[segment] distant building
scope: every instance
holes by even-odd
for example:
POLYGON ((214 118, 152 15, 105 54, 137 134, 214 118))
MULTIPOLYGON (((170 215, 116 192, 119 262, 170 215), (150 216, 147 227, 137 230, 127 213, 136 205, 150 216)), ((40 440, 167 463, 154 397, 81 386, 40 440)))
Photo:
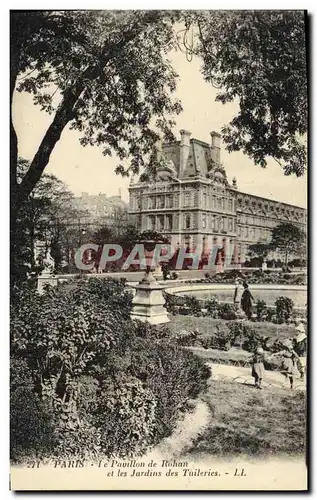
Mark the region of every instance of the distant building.
POLYGON ((235 243, 234 262, 239 263, 246 261, 249 245, 261 242, 270 242, 272 228, 283 222, 291 222, 306 231, 306 210, 300 207, 238 191, 236 179, 230 184, 227 179, 226 172, 220 161, 220 134, 211 131, 211 144, 190 137, 191 133, 185 130, 180 130, 181 140, 171 143, 163 143, 155 182, 143 181, 132 182, 129 189, 130 195, 129 213, 133 216, 140 231, 151 229, 170 235, 173 246, 201 247, 207 252, 216 244, 221 245, 225 242, 235 243))
POLYGON ((121 199, 121 192, 119 189, 119 195, 109 197, 103 193, 99 193, 98 195, 94 195, 83 192, 81 196, 74 199, 74 205, 76 209, 81 211, 84 215, 81 219, 81 225, 88 224, 97 224, 98 226, 107 225, 112 226, 118 218, 127 217, 128 213, 128 204, 121 199))

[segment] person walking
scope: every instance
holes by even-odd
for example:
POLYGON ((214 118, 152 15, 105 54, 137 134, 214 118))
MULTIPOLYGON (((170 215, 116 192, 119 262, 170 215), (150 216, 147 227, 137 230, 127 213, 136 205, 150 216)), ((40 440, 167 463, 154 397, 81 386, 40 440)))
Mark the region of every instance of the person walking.
POLYGON ((254 299, 249 289, 247 282, 243 282, 243 286, 244 290, 242 294, 241 301, 241 307, 248 319, 251 319, 252 315, 252 301, 254 301, 254 299))

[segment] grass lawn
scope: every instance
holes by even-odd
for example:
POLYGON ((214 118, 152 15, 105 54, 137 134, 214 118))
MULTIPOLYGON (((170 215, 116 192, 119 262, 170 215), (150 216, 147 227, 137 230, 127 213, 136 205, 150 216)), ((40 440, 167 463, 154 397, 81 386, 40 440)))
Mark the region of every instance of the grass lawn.
MULTIPOLYGON (((181 330, 189 330, 198 329, 199 332, 206 336, 214 334, 217 325, 220 329, 220 330, 225 328, 227 323, 236 322, 236 320, 232 321, 228 321, 220 319, 214 319, 207 317, 199 317, 180 315, 170 316, 171 321, 169 325, 172 330, 177 333, 181 330)), ((264 337, 274 337, 282 339, 295 336, 296 334, 295 326, 292 324, 288 325, 286 324, 278 325, 267 322, 257 322, 245 321, 244 323, 253 329, 258 334, 264 337)))
POLYGON ((258 391, 253 387, 226 381, 211 381, 208 392, 202 398, 208 405, 212 413, 211 423, 201 436, 197 438, 189 452, 192 456, 207 453, 220 457, 238 455, 260 456, 267 455, 296 455, 305 453, 306 433, 305 423, 306 419, 306 410, 305 393, 301 391, 292 392, 284 389, 272 388, 258 391))

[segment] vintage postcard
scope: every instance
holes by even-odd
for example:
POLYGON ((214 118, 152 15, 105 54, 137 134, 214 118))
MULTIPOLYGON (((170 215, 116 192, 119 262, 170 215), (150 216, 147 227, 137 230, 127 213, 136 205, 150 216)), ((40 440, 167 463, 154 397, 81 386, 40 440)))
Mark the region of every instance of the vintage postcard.
POLYGON ((10 332, 10 482, 12 491, 45 490, 304 491, 308 490, 306 367, 308 345, 307 316, 307 12, 299 10, 86 10, 11 10, 10 15, 10 152, 10 258, 10 332))

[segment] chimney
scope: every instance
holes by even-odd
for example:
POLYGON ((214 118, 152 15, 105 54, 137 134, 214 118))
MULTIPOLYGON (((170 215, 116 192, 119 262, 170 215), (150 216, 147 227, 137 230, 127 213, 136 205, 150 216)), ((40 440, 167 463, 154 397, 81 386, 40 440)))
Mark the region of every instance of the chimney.
POLYGON ((180 157, 179 174, 179 178, 183 177, 187 162, 190 150, 190 138, 191 134, 189 131, 185 130, 180 130, 181 141, 180 146, 180 157))
POLYGON ((211 151, 211 157, 214 163, 215 162, 218 166, 220 163, 220 143, 221 135, 218 133, 214 131, 213 130, 210 134, 211 138, 211 147, 210 145, 211 151))

